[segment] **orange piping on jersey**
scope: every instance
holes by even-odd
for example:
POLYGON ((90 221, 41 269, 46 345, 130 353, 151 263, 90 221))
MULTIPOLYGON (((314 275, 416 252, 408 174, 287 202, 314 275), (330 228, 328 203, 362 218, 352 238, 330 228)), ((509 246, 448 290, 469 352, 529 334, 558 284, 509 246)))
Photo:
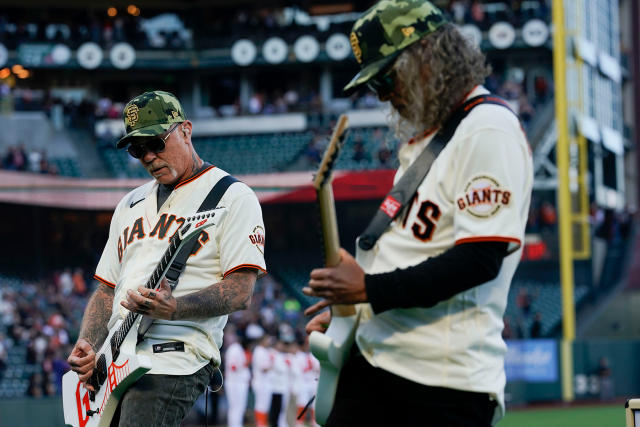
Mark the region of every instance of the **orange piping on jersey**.
POLYGON ((229 270, 223 274, 223 278, 226 278, 227 275, 242 268, 250 268, 255 269, 261 271, 267 275, 267 271, 261 267, 257 265, 251 264, 241 264, 229 270))
POLYGON ((425 131, 420 135, 417 135, 409 140, 408 143, 409 145, 413 144, 418 141, 420 141, 428 137, 432 134, 439 128, 435 126, 425 131))
POLYGON ((116 285, 102 278, 96 274, 94 274, 93 278, 97 280, 100 282, 111 288, 115 288, 116 286, 116 285))
POLYGON ((515 243, 521 245, 520 239, 510 237, 494 236, 483 236, 481 237, 472 237, 460 239, 455 241, 455 245, 466 243, 477 242, 500 242, 515 243))
POLYGON ((176 189, 197 179, 205 173, 209 171, 211 169, 215 167, 216 166, 210 166, 205 169, 194 176, 183 181, 177 184, 174 188, 175 189, 176 189))

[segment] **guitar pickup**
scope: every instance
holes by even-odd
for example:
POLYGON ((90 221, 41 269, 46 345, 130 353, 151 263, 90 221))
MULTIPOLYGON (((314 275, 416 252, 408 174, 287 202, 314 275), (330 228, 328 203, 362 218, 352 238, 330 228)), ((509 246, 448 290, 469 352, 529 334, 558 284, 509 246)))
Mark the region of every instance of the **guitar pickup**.
POLYGON ((107 373, 106 360, 104 353, 99 358, 97 363, 96 366, 96 371, 97 381, 100 386, 104 383, 107 377, 107 373))

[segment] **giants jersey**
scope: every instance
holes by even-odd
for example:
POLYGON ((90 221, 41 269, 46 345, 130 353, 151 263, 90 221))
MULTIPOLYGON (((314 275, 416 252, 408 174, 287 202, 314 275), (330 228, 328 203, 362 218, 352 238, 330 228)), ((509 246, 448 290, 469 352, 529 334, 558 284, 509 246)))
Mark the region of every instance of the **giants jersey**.
MULTIPOLYGON (((193 177, 178 184, 161 207, 157 209, 157 181, 152 181, 134 190, 122 199, 116 208, 111 222, 109 238, 97 267, 95 278, 115 290, 109 329, 129 311, 120 305, 129 289, 137 292, 137 288, 144 285, 159 262, 170 238, 185 218, 194 214, 217 181, 228 173, 212 166, 193 177)), ((242 267, 257 269, 259 273, 265 271, 264 252, 264 229, 260 206, 254 192, 243 183, 234 183, 227 190, 217 206, 226 208, 226 214, 218 223, 202 232, 172 295, 178 297, 195 292, 219 282, 228 274, 242 267)), ((219 366, 223 331, 227 315, 203 319, 185 319, 172 321, 156 319, 137 348, 138 353, 150 356, 152 361, 151 374, 189 375, 195 372, 211 361, 219 366), (153 352, 153 345, 174 341, 184 342, 184 351, 153 352)))
POLYGON ((225 383, 233 382, 237 382, 249 384, 250 376, 249 360, 243 347, 239 343, 235 342, 230 345, 226 351, 224 360, 225 368, 225 383))
MULTIPOLYGON (((400 376, 426 385, 489 393, 499 402, 498 417, 503 411, 503 391, 506 380, 503 365, 506 346, 501 336, 509 286, 520 258, 533 182, 532 162, 530 149, 517 117, 503 106, 484 104, 475 107, 459 125, 453 136, 434 162, 412 200, 369 251, 357 250, 357 261, 368 274, 382 273, 416 265, 461 243, 486 241, 509 242, 509 255, 504 258, 499 273, 495 279, 458 294, 429 308, 393 309, 375 315, 368 304, 360 304, 361 320, 356 337, 359 348, 370 363, 400 376)), ((402 147, 399 153, 400 167, 395 177, 396 182, 433 138, 433 134, 402 147)), ((477 87, 468 97, 489 93, 482 87, 477 87)), ((432 283, 425 277, 423 286, 447 286, 447 283, 432 283)))

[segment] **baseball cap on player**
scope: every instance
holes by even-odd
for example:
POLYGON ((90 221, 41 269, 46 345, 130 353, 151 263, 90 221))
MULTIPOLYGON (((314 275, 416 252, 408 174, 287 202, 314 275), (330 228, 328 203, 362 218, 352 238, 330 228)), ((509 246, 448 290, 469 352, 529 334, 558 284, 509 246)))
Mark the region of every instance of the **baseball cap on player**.
POLYGON ((153 91, 144 93, 134 98, 127 103, 123 111, 123 115, 126 132, 126 135, 115 144, 118 149, 125 147, 133 138, 140 137, 157 136, 169 130, 174 123, 179 123, 186 120, 183 108, 178 100, 173 94, 162 91, 153 91))
POLYGON ((350 41, 354 55, 361 68, 360 72, 344 87, 345 92, 366 83, 393 62, 404 49, 418 40, 423 36, 432 32, 447 22, 440 10, 429 1, 421 0, 382 0, 362 14, 360 18, 354 23, 350 36, 350 41))

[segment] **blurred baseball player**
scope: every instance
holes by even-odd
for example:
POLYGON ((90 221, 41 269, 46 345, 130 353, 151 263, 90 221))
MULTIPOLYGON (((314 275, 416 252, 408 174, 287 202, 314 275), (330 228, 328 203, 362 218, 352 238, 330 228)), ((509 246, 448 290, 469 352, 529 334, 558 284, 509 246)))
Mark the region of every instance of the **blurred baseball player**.
POLYGON ((269 423, 271 427, 288 427, 287 419, 287 415, 292 384, 292 364, 287 344, 282 339, 278 339, 271 350, 273 357, 273 366, 269 373, 267 378, 271 388, 271 402, 269 414, 269 423))
POLYGON ((123 110, 127 134, 117 142, 117 148, 125 148, 155 179, 130 192, 118 204, 112 218, 109 237, 94 276, 100 283, 87 304, 78 341, 68 359, 72 369, 78 373, 82 382, 88 379, 95 365, 95 352, 101 345, 112 325, 130 311, 147 315, 156 319, 137 348, 138 353, 150 356, 152 370, 125 391, 112 425, 130 425, 151 425, 178 426, 197 398, 205 389, 214 370, 221 362, 219 350, 228 314, 248 307, 256 279, 264 270, 264 229, 260 206, 254 192, 244 184, 236 182, 227 189, 218 206, 227 209, 224 219, 201 235, 173 292, 164 279, 158 292, 143 286, 167 248, 167 242, 186 217, 194 214, 215 184, 228 173, 201 160, 191 143, 192 123, 187 119, 178 100, 168 92, 154 91, 133 98, 123 110))
MULTIPOLYGON (((360 238, 355 259, 343 249, 339 266, 313 270, 305 294, 323 298, 306 312, 310 315, 331 304, 359 304, 360 323, 356 332, 356 349, 342 369, 328 426, 383 425, 490 426, 504 413, 504 356, 507 348, 501 337, 509 287, 520 257, 533 180, 531 154, 517 116, 494 96, 489 104, 477 96, 489 94, 482 84, 489 71, 482 56, 430 2, 421 0, 383 0, 372 7, 355 22, 350 37, 353 53, 362 68, 345 89, 369 85, 382 101, 391 101, 395 128, 401 136, 412 135, 398 152, 400 165, 395 178, 396 183, 420 155, 454 110, 468 115, 459 123, 411 198, 370 249, 360 238)), ((324 331, 331 315, 327 310, 310 320, 306 330, 324 331)), ((380 210, 393 219, 398 205, 388 198, 380 210)))
POLYGON ((294 356, 294 363, 293 367, 295 375, 293 391, 295 395, 296 404, 297 408, 296 413, 297 426, 304 426, 304 419, 310 418, 312 425, 315 425, 314 418, 314 404, 310 405, 306 411, 302 418, 297 419, 314 396, 316 392, 320 366, 319 361, 309 352, 308 339, 297 350, 294 356))
POLYGON ((234 337, 235 341, 230 344, 225 353, 224 363, 225 365, 225 376, 224 387, 228 405, 227 420, 228 427, 240 427, 244 426, 243 419, 247 406, 250 378, 251 380, 250 365, 250 353, 248 352, 246 339, 234 337))
POLYGON ((272 337, 265 334, 253 350, 251 361, 252 373, 251 385, 255 400, 254 405, 254 414, 257 427, 266 427, 268 424, 268 415, 271 402, 271 384, 268 378, 270 372, 273 368, 275 357, 271 350, 271 345, 272 337))

